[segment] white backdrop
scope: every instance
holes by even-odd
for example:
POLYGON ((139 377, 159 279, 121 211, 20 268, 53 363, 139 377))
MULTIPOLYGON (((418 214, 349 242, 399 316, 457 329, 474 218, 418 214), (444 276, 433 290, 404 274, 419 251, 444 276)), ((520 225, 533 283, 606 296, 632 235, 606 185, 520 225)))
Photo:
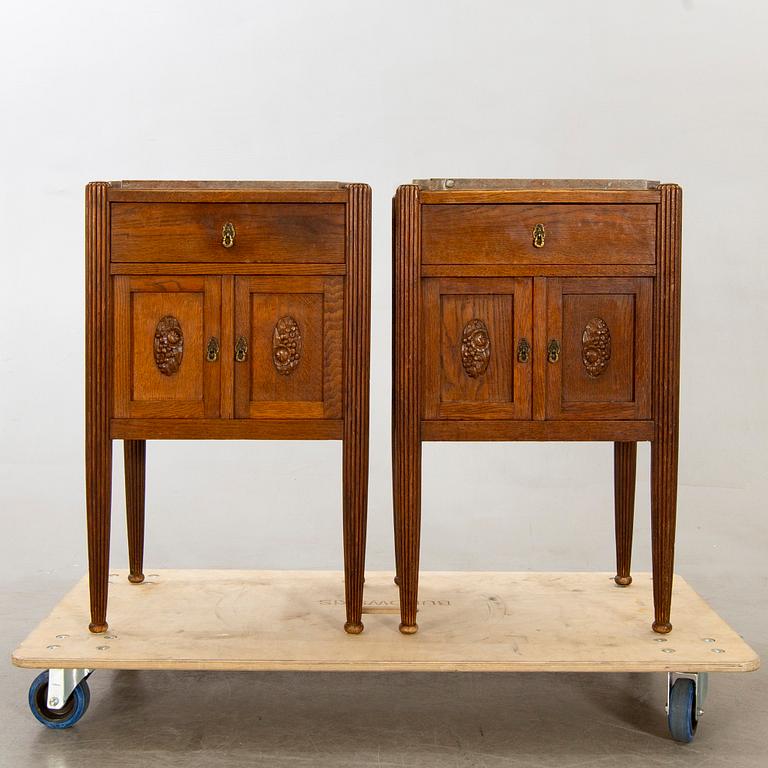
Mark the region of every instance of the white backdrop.
MULTIPOLYGON (((684 186, 681 452, 678 569, 704 589, 754 603, 756 587, 765 595, 766 497, 766 329, 768 62, 764 42, 768 11, 761 2, 564 0, 517 2, 200 2, 28 2, 3 4, 0 22, 0 245, 1 505, 3 578, 47 573, 79 575, 85 567, 83 487, 83 186, 89 179, 331 179, 369 182, 374 189, 371 466, 368 565, 386 569, 392 562, 389 440, 390 322, 390 198, 397 184, 428 176, 591 177, 654 178, 684 186)), ((340 443, 156 442, 148 448, 147 567, 341 567, 340 443)), ((423 567, 427 568, 608 569, 612 568, 612 450, 609 444, 425 444, 423 567)), ((648 566, 648 445, 640 448, 635 567, 648 566)), ((115 450, 113 564, 126 565, 120 443, 115 450)))

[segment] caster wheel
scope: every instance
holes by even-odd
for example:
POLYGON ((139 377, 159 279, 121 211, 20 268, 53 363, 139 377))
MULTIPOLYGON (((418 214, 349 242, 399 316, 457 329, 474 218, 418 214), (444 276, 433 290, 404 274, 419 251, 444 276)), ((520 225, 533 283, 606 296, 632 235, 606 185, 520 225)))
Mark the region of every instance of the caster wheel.
POLYGON ((45 671, 36 678, 30 686, 28 698, 30 708, 36 719, 48 728, 57 729, 65 729, 71 727, 80 720, 87 710, 90 700, 90 691, 86 680, 82 680, 72 693, 62 709, 58 710, 50 709, 47 704, 49 672, 45 671))
POLYGON ((692 679, 679 678, 675 681, 670 692, 669 703, 668 724, 671 735, 674 740, 683 743, 688 743, 693 740, 697 726, 695 695, 695 685, 692 679))

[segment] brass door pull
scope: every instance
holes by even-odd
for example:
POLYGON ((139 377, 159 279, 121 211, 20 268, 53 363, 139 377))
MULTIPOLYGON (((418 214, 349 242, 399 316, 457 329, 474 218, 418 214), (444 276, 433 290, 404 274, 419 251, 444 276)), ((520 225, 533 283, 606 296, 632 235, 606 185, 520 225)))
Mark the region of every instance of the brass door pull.
POLYGON ((206 348, 206 360, 209 362, 214 362, 218 360, 220 348, 219 340, 215 337, 211 337, 208 342, 206 348))
POLYGON ((234 244, 236 232, 234 225, 230 222, 224 224, 222 231, 222 243, 223 247, 227 248, 231 248, 234 244))
POLYGON ((539 248, 543 248, 545 239, 545 229, 543 224, 539 223, 534 226, 533 232, 533 243, 534 247, 539 248))
POLYGON ((521 338, 518 345, 517 354, 517 358, 518 362, 523 363, 527 363, 530 358, 530 352, 531 350, 529 342, 525 338, 521 338))
POLYGON ((235 358, 236 362, 242 362, 246 361, 247 357, 248 349, 248 344, 246 338, 241 335, 237 340, 235 346, 235 358))
POLYGON ((557 340, 553 339, 549 341, 548 350, 548 360, 550 363, 554 363, 558 362, 560 356, 561 348, 560 344, 557 340))

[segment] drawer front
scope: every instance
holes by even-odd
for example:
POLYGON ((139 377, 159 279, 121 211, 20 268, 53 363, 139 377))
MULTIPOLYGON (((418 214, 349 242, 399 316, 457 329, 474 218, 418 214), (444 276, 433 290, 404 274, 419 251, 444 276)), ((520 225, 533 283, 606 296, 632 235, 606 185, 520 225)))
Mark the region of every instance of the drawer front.
POLYGON ((428 204, 422 206, 422 263, 428 264, 655 264, 656 206, 651 204, 545 204, 535 205, 513 204, 428 204))
POLYGON ((345 259, 345 205, 338 203, 126 203, 111 204, 111 259, 116 262, 246 262, 343 263, 345 259))
POLYGON ((235 282, 235 398, 234 402, 235 418, 284 419, 307 418, 341 419, 342 405, 343 277, 236 277, 235 282))
POLYGON ((130 277, 117 275, 114 279, 114 388, 113 409, 115 418, 217 418, 220 412, 220 360, 207 352, 210 339, 217 340, 221 337, 221 280, 217 277, 181 276, 130 277))
POLYGON ((531 279, 518 278, 497 279, 477 278, 433 278, 423 280, 423 418, 428 419, 531 419, 532 351, 531 279))
POLYGON ((547 419, 647 419, 651 417, 650 395, 653 279, 649 278, 610 278, 592 279, 547 279, 547 337, 537 341, 546 360, 546 403, 547 419))

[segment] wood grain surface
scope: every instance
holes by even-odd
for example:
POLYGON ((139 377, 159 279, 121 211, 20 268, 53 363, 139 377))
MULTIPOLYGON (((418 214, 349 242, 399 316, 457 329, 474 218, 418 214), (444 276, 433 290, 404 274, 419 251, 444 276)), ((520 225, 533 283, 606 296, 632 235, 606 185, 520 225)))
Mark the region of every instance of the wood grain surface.
POLYGON ((653 395, 653 415, 656 425, 656 437, 651 448, 651 512, 655 615, 654 630, 666 634, 673 628, 670 621, 677 501, 680 353, 680 307, 682 190, 675 184, 666 184, 661 187, 662 200, 658 210, 658 251, 656 288, 654 294, 652 389, 653 395))
POLYGON ((422 341, 420 266, 421 251, 419 189, 414 184, 398 187, 393 204, 393 359, 392 408, 393 491, 395 539, 396 577, 400 589, 401 633, 412 634, 417 631, 416 617, 418 593, 421 510, 421 433, 420 424, 422 387, 420 353, 422 341))
POLYGON ((421 207, 423 264, 506 264, 652 264, 655 260, 655 225, 656 207, 652 205, 589 205, 432 204, 421 207), (545 230, 544 247, 534 247, 532 232, 539 223, 545 230))
POLYGON ((423 416, 427 419, 445 418, 450 419, 531 419, 532 362, 520 362, 515 353, 521 339, 532 340, 532 287, 530 278, 440 278, 422 280, 423 342, 422 346, 423 416), (473 319, 480 319, 487 329, 490 347, 489 361, 486 370, 476 377, 470 377, 462 366, 462 329, 473 319))
POLYGON ((221 359, 211 362, 206 360, 205 351, 207 342, 212 336, 221 340, 221 279, 214 276, 147 276, 114 276, 114 373, 115 377, 114 418, 215 418, 220 414, 221 380, 221 359), (178 372, 165 376, 156 365, 153 349, 154 332, 160 319, 170 315, 177 319, 184 335, 184 352, 178 372))
POLYGON ((617 573, 615 577, 616 584, 627 587, 633 581, 630 572, 632 549, 634 512, 636 489, 636 464, 637 442, 614 442, 614 494, 615 534, 617 573))
MULTIPOLYGON (((235 299, 234 338, 244 337, 248 343, 247 360, 234 363, 235 402, 234 409, 235 418, 341 418, 343 290, 344 279, 340 277, 296 276, 289 277, 277 276, 253 277, 237 276, 235 280, 235 299), (299 363, 289 375, 281 375, 273 363, 273 335, 279 319, 287 316, 294 318, 300 330, 302 347, 299 363)), ((226 352, 232 358, 232 349, 226 352)))
POLYGON ((142 585, 127 584, 125 571, 112 571, 110 639, 90 636, 86 630, 87 582, 84 578, 13 652, 14 665, 31 668, 82 667, 99 669, 389 671, 579 671, 583 672, 750 671, 760 666, 756 653, 677 575, 672 586, 680 628, 661 644, 646 622, 653 605, 650 573, 638 573, 630 590, 617 588, 610 573, 573 573, 423 572, 417 609, 422 631, 408 638, 397 633, 398 594, 390 572, 368 572, 363 607, 367 632, 355 638, 338 631, 345 612, 344 575, 339 571, 163 571, 148 573, 142 585))
POLYGON ((145 522, 145 486, 146 464, 146 440, 124 440, 124 460, 125 490, 127 521, 127 532, 130 570, 127 579, 132 583, 140 583, 144 580, 143 565, 145 522))
POLYGON ((110 353, 110 331, 112 319, 111 294, 109 271, 109 219, 107 198, 108 184, 101 182, 87 184, 85 195, 86 297, 85 331, 86 341, 85 370, 85 436, 86 504, 90 590, 90 631, 97 633, 107 630, 106 618, 111 510, 112 446, 110 432, 110 421, 112 402, 112 357, 110 353))
POLYGON ((346 225, 347 239, 347 273, 343 297, 343 455, 342 464, 343 486, 343 532, 345 576, 346 633, 359 634, 363 629, 362 620, 367 524, 369 460, 369 391, 370 369, 371 281, 371 188, 364 184, 351 184, 349 190, 346 225))
POLYGON ((86 191, 87 348, 86 353, 86 473, 92 632, 105 632, 109 551, 112 437, 124 439, 130 581, 142 582, 145 511, 146 439, 182 439, 343 440, 344 556, 348 579, 347 632, 362 632, 361 612, 364 566, 368 476, 368 399, 370 315, 370 189, 367 185, 320 182, 258 182, 139 181, 89 184, 86 191))
POLYGON ((547 332, 545 337, 536 339, 536 352, 545 358, 548 341, 555 338, 561 345, 560 360, 546 365, 546 414, 548 419, 646 419, 651 417, 651 397, 650 374, 652 331, 652 304, 653 282, 651 278, 547 278, 547 332), (607 322, 612 339, 610 360, 604 372, 598 376, 590 376, 583 363, 583 336, 586 326, 595 317, 607 322))
POLYGON ((207 262, 218 260, 225 262, 314 262, 343 263, 345 258, 345 206, 341 204, 293 203, 189 203, 159 202, 155 203, 113 203, 111 207, 111 259, 116 262, 207 262), (234 245, 226 249, 222 243, 222 227, 229 222, 235 227, 234 245))
POLYGON ((532 182, 530 189, 520 182, 439 179, 399 188, 394 200, 393 431, 394 521, 403 631, 414 632, 420 534, 421 441, 596 440, 615 442, 615 519, 618 583, 629 584, 636 441, 652 441, 652 530, 656 604, 654 630, 668 633, 673 560, 677 470, 677 433, 679 373, 680 191, 678 186, 601 181, 602 188, 576 181, 532 182), (515 353, 523 332, 532 347, 523 368, 515 353), (479 345, 468 344, 467 328, 478 335, 479 345), (418 429, 411 419, 415 411, 423 416, 418 429), (529 288, 510 290, 512 280, 529 288), (515 389, 524 383, 525 399, 515 389))

